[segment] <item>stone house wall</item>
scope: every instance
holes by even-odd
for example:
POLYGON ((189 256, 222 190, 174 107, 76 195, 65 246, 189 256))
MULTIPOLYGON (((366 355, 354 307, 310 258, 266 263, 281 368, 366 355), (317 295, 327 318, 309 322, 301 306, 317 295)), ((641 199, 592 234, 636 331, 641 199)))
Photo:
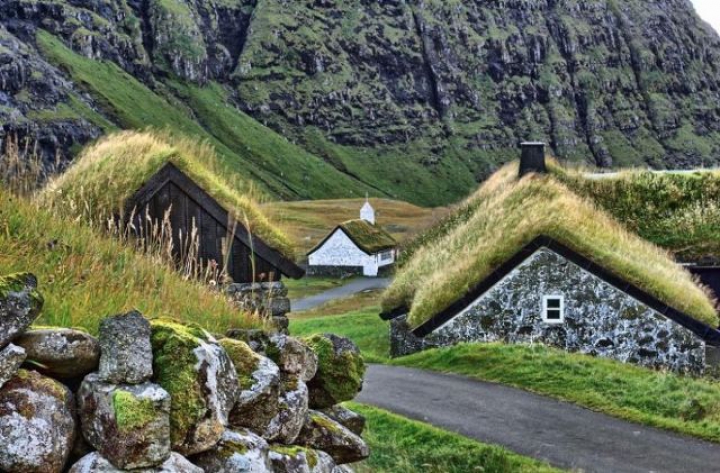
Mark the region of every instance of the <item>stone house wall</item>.
POLYGON ((650 367, 665 367, 679 372, 702 373, 705 367, 706 349, 704 341, 689 330, 547 248, 541 248, 458 315, 430 334, 421 339, 412 334, 404 316, 391 322, 391 349, 394 356, 404 355, 427 348, 450 345, 462 342, 475 342, 542 343, 571 351, 611 358, 650 367), (564 297, 564 321, 560 323, 549 323, 543 320, 543 297, 547 295, 560 295, 564 297))

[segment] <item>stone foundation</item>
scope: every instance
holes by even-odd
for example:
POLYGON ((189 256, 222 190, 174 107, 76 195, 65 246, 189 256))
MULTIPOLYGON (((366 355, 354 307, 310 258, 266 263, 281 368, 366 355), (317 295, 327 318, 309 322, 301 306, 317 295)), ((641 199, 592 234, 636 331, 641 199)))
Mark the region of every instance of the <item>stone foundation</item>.
POLYGON ((224 289, 233 302, 242 310, 251 313, 258 313, 263 318, 269 321, 271 326, 280 333, 288 334, 289 321, 286 314, 290 312, 291 308, 290 300, 287 296, 288 290, 282 282, 272 282, 270 283, 236 283, 230 284, 224 289))

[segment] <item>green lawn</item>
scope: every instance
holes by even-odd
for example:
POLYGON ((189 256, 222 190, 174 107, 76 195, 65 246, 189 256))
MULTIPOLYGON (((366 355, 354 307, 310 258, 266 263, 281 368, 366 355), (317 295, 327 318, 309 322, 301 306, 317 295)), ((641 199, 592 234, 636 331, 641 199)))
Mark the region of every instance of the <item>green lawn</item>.
POLYGON ((448 348, 429 350, 398 359, 389 359, 388 323, 378 319, 378 307, 374 306, 340 315, 291 321, 291 333, 298 335, 329 332, 347 336, 357 343, 368 362, 383 363, 464 375, 487 381, 497 382, 567 401, 628 420, 720 442, 720 382, 704 378, 696 378, 648 369, 607 359, 575 354, 539 345, 463 344, 448 348))
POLYGON ((344 285, 351 281, 354 278, 340 279, 333 277, 310 276, 297 280, 288 279, 283 281, 288 290, 288 297, 292 300, 304 298, 344 285))
POLYGON ((449 432, 390 413, 384 410, 350 402, 348 407, 366 417, 368 426, 363 436, 371 448, 371 455, 369 459, 352 467, 359 473, 413 473, 417 472, 440 473, 496 472, 501 473, 524 472, 553 472, 560 471, 534 460, 513 453, 500 447, 489 445, 474 441, 454 433, 449 432))

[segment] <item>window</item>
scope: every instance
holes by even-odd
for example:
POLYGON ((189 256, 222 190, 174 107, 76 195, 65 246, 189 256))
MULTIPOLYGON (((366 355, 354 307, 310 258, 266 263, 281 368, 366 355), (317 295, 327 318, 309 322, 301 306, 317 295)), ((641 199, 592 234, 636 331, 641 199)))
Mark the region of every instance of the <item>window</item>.
POLYGON ((564 300, 563 296, 557 295, 549 295, 543 297, 543 321, 550 323, 562 323, 564 320, 564 300))
POLYGON ((391 249, 390 251, 386 251, 382 253, 381 254, 381 261, 386 261, 392 259, 393 253, 393 252, 391 249))

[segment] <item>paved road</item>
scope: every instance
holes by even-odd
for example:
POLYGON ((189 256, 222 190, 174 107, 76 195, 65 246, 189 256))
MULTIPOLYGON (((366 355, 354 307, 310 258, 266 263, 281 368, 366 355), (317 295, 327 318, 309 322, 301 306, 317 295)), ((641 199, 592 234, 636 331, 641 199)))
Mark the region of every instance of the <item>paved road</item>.
POLYGON ((389 278, 360 278, 351 280, 349 283, 309 297, 291 301, 292 312, 297 312, 312 309, 332 300, 347 297, 366 290, 375 289, 383 289, 389 286, 392 280, 389 278))
POLYGON ((477 381, 462 377, 399 367, 372 365, 368 369, 364 388, 356 401, 377 406, 407 417, 423 421, 483 442, 501 445, 515 452, 547 461, 555 466, 591 472, 633 473, 638 472, 720 472, 720 445, 715 444, 627 422, 569 404, 501 385, 477 381))

